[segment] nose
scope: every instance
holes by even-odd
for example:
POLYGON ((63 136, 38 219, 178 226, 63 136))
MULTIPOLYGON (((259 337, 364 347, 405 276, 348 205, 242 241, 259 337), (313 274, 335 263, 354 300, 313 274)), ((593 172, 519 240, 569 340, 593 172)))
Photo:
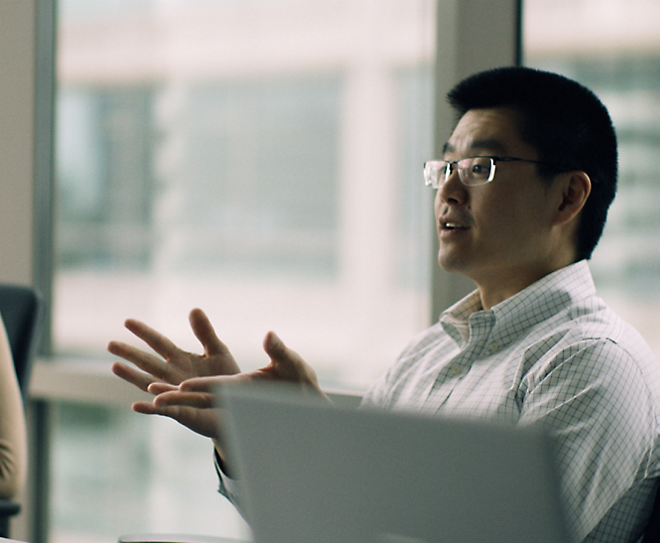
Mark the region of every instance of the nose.
POLYGON ((467 202, 468 192, 464 184, 460 180, 457 166, 454 166, 451 171, 450 175, 442 185, 437 189, 436 196, 436 204, 448 204, 459 205, 467 202))

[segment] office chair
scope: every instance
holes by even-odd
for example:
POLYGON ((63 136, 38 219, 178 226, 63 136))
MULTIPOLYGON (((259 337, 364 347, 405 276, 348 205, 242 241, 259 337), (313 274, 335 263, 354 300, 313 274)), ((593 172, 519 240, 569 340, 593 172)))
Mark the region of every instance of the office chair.
MULTIPOLYGON (((18 285, 0 284, 0 313, 6 329, 19 385, 24 402, 28 395, 28 388, 33 358, 36 352, 41 330, 41 318, 43 310, 43 303, 40 297, 34 289, 18 285)), ((20 503, 7 499, 0 499, 0 537, 8 538, 10 518, 20 512, 20 503)))
POLYGON ((641 543, 656 543, 660 541, 660 487, 659 487, 656 495, 650 520, 641 543))

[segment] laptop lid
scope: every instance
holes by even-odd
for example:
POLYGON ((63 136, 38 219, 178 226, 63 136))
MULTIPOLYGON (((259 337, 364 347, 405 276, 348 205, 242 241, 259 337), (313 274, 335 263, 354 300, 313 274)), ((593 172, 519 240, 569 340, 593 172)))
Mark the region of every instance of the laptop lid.
POLYGON ((227 410, 229 452, 244 491, 244 506, 256 543, 479 543, 508 542, 562 543, 569 541, 560 505, 558 488, 549 439, 541 433, 496 424, 371 410, 338 408, 300 396, 281 386, 223 388, 219 399, 227 410))

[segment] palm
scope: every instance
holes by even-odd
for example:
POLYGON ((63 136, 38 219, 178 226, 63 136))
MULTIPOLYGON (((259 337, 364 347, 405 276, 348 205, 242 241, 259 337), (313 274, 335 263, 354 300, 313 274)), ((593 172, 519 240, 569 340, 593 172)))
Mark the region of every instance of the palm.
POLYGON ((238 372, 238 367, 232 355, 228 352, 221 354, 207 354, 201 355, 180 350, 178 350, 171 355, 165 358, 166 364, 158 377, 163 381, 175 385, 179 384, 183 381, 191 378, 218 375, 230 375, 238 372))
POLYGON ((190 322, 194 333, 204 348, 204 354, 200 355, 182 350, 166 337, 140 321, 127 320, 125 327, 153 349, 160 357, 153 354, 120 342, 112 342, 107 346, 110 352, 133 364, 115 363, 112 372, 146 392, 151 384, 159 382, 176 385, 189 378, 234 374, 240 371, 238 366, 228 349, 218 338, 207 316, 199 309, 191 311, 190 322))
POLYGON ((156 354, 119 342, 111 342, 108 346, 109 351, 131 363, 116 362, 112 367, 113 372, 126 381, 155 396, 153 401, 140 401, 133 404, 133 410, 141 413, 163 415, 176 420, 199 434, 210 437, 216 437, 219 431, 217 413, 210 401, 203 407, 180 405, 165 405, 157 400, 160 394, 174 390, 181 382, 194 378, 237 374, 240 370, 233 357, 227 348, 217 337, 206 315, 200 309, 191 311, 190 322, 194 333, 204 348, 204 354, 200 355, 182 350, 169 339, 140 321, 132 320, 126 321, 126 328, 152 348, 156 354))

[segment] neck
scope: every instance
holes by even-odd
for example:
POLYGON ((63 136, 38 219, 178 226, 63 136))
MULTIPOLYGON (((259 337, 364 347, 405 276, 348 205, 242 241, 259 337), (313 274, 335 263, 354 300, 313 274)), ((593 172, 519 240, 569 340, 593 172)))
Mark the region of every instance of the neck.
POLYGON ((523 273, 512 270, 508 274, 495 278, 491 276, 488 281, 483 281, 475 280, 480 296, 483 309, 487 310, 513 296, 547 275, 573 263, 573 261, 569 260, 553 266, 540 266, 532 269, 528 269, 523 273))

